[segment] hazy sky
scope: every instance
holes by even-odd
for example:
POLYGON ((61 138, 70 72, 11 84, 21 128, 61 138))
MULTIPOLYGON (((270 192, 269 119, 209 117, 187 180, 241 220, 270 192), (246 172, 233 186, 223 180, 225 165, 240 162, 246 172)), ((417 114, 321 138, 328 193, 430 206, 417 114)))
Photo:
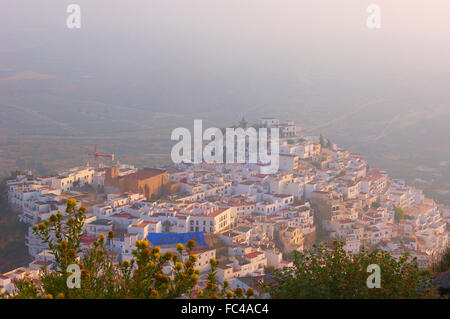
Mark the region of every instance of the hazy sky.
MULTIPOLYGON (((194 119, 203 119, 205 126, 224 127, 236 123, 243 115, 253 124, 259 117, 270 116, 295 120, 307 134, 323 134, 344 147, 366 154, 373 164, 421 162, 425 160, 417 156, 427 155, 432 161, 449 160, 450 148, 450 0, 142 0, 0 0, 0 142, 15 153, 18 144, 25 144, 20 150, 24 155, 33 157, 42 150, 44 161, 57 147, 51 142, 60 137, 68 138, 83 144, 105 144, 103 137, 112 140, 107 151, 134 155, 136 151, 155 152, 153 142, 146 142, 149 137, 160 139, 161 145, 168 144, 171 129, 192 125, 194 119), (71 30, 66 27, 67 6, 73 2, 81 6, 81 29, 71 30), (368 7, 372 2, 381 6, 381 29, 367 29, 368 7), (144 146, 135 145, 135 140, 144 141, 144 146), (41 139, 39 143, 33 143, 32 138, 41 139), (406 160, 391 162, 391 158, 406 160)), ((19 155, 11 154, 12 161, 19 155)))
POLYGON ((313 89, 325 96, 330 95, 333 89, 352 90, 359 94, 372 93, 376 95, 387 91, 423 93, 424 98, 439 97, 448 102, 447 86, 450 80, 450 1, 446 0, 252 0, 63 0, 3 0, 0 4, 0 79, 9 79, 21 72, 36 72, 35 77, 57 76, 60 87, 52 87, 53 91, 66 91, 73 87, 80 88, 79 94, 90 95, 89 90, 96 91, 107 100, 106 91, 112 91, 113 99, 132 105, 142 104, 149 98, 156 108, 184 102, 188 109, 194 105, 212 103, 223 98, 224 93, 239 96, 228 103, 239 103, 253 95, 261 97, 242 102, 241 110, 261 102, 284 104, 287 96, 294 95, 313 81, 321 80, 313 89), (78 30, 69 30, 66 26, 66 7, 71 3, 80 4, 82 12, 82 27, 78 30), (372 2, 381 6, 381 29, 371 30, 366 27, 367 8, 372 2), (85 87, 73 82, 81 78, 92 78, 98 80, 85 87), (191 102, 185 91, 197 91, 191 102), (120 86, 125 88, 114 96, 120 86))
MULTIPOLYGON (((146 1, 137 0, 5 0, 0 3, 1 49, 16 49, 26 46, 31 37, 38 43, 52 39, 61 40, 60 46, 68 44, 59 37, 73 40, 73 46, 79 46, 76 36, 99 38, 99 44, 108 44, 107 49, 100 46, 89 50, 110 50, 123 44, 135 44, 137 49, 153 50, 165 45, 177 50, 177 54, 210 61, 202 61, 205 65, 218 63, 230 66, 250 62, 272 63, 294 67, 315 60, 332 64, 340 61, 358 66, 358 62, 389 67, 396 66, 400 68, 426 69, 431 72, 448 72, 450 67, 447 59, 450 55, 450 2, 446 0, 381 0, 375 1, 353 0, 153 0, 146 1), (68 30, 65 25, 66 8, 69 3, 78 3, 82 10, 82 30, 68 30), (370 3, 379 4, 382 10, 382 29, 370 30, 366 27, 367 7, 370 3)), ((114 51, 108 51, 110 56, 114 58, 114 51)))

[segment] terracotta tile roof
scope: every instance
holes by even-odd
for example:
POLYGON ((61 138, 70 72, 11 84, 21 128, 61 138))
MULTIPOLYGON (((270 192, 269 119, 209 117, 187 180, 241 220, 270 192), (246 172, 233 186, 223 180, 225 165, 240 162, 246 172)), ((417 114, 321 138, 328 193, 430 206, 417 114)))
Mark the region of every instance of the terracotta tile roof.
POLYGON ((262 254, 264 253, 260 252, 256 251, 257 252, 252 252, 244 255, 244 257, 248 259, 252 259, 257 257, 261 255, 262 254))

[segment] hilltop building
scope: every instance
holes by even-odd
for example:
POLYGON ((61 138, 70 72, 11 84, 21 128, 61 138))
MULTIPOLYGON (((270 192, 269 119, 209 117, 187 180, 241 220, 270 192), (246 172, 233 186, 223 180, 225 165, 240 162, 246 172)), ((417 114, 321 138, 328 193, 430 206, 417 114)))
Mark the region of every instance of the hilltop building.
POLYGON ((138 193, 143 195, 148 200, 152 198, 152 196, 159 196, 164 192, 164 188, 168 183, 167 171, 154 168, 146 168, 124 175, 120 175, 119 167, 115 166, 107 167, 105 171, 105 179, 104 184, 106 193, 138 193))

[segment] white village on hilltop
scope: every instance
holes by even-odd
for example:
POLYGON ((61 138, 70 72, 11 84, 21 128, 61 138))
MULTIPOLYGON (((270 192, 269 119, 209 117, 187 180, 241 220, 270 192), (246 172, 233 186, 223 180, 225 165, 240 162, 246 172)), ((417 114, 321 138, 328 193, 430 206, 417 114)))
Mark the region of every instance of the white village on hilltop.
POLYGON ((441 256, 449 241, 450 208, 438 204, 423 195, 421 190, 407 185, 404 181, 390 178, 385 171, 369 165, 362 156, 343 149, 321 137, 302 135, 300 129, 291 121, 281 121, 275 118, 265 118, 260 121, 260 126, 280 128, 280 153, 278 174, 261 175, 258 163, 210 164, 179 164, 165 167, 138 169, 131 165, 117 164, 80 167, 52 176, 35 176, 30 172, 7 182, 10 203, 16 208, 21 221, 29 225, 28 235, 24 239, 32 261, 27 265, 0 275, 0 292, 14 292, 14 278, 36 279, 43 267, 54 267, 54 260, 47 248, 33 233, 32 227, 60 211, 64 216, 67 198, 75 198, 78 206, 87 207, 82 249, 89 247, 99 236, 113 230, 116 234, 111 247, 118 261, 130 260, 137 240, 148 239, 151 246, 160 246, 162 252, 170 251, 176 253, 176 244, 193 239, 197 243, 194 252, 198 257, 196 267, 201 272, 198 290, 205 284, 210 259, 215 258, 220 261, 217 273, 218 282, 228 281, 232 289, 253 287, 258 293, 258 281, 266 279, 265 269, 291 267, 290 252, 308 250, 314 243, 323 242, 330 246, 333 240, 343 241, 346 252, 359 252, 362 247, 387 251, 396 257, 409 253, 411 258, 416 257, 420 267, 427 267, 441 256))

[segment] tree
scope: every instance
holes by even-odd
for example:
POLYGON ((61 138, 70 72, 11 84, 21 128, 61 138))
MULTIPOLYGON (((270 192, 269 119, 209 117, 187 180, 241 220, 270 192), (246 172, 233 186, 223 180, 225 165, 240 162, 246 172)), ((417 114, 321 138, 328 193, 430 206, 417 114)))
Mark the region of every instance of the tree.
POLYGON ((248 288, 246 292, 241 288, 237 287, 234 291, 228 288, 229 284, 226 280, 220 288, 216 276, 216 271, 220 261, 213 259, 210 260, 211 269, 207 277, 207 283, 205 289, 198 291, 198 297, 201 299, 239 299, 250 298, 254 296, 254 291, 252 288, 248 288))
POLYGON ((288 142, 287 143, 291 145, 294 144, 294 140, 290 139, 286 141, 288 142))
POLYGON ((246 129, 248 124, 248 123, 245 119, 243 116, 239 123, 239 127, 244 128, 242 129, 246 129))
POLYGON ((447 247, 446 249, 439 260, 437 262, 433 263, 432 267, 433 271, 437 273, 441 273, 446 272, 450 270, 450 247, 447 247))
MULTIPOLYGON (((43 268, 38 282, 26 279, 14 281, 17 292, 13 295, 8 297, 20 299, 27 298, 70 298, 149 298, 153 299, 186 297, 193 298, 199 277, 199 270, 194 268, 197 257, 192 251, 196 244, 192 239, 187 242, 186 247, 180 243, 176 246, 177 253, 167 252, 161 255, 161 248, 156 246, 152 248, 147 240, 137 240, 132 259, 116 263, 111 249, 114 232, 110 231, 106 238, 103 233, 80 257, 80 244, 82 236, 86 210, 83 206, 76 210, 76 200, 68 199, 66 210, 69 218, 65 224, 60 212, 33 228, 33 232, 46 244, 55 258, 56 269, 43 268), (81 270, 81 279, 80 288, 70 289, 67 284, 67 280, 71 274, 67 270, 67 266, 72 264, 77 265, 81 270), (167 275, 164 270, 168 265, 171 269, 171 276, 167 275), (182 257, 185 252, 189 256, 183 261, 182 257)), ((230 290, 227 281, 219 288, 216 277, 216 270, 219 262, 214 259, 210 259, 211 269, 208 275, 208 283, 204 291, 199 289, 197 297, 204 298, 249 298, 253 296, 253 289, 249 289, 244 293, 243 289, 230 290)))
POLYGON ((320 136, 320 142, 321 148, 324 148, 325 146, 325 141, 323 136, 322 135, 321 133, 320 136))
POLYGON ((377 208, 381 207, 381 203, 379 201, 375 201, 377 202, 373 202, 371 205, 371 208, 377 208))
POLYGON ((0 248, 0 273, 6 272, 8 270, 13 269, 25 264, 29 263, 28 250, 25 244, 24 239, 28 231, 27 225, 19 220, 18 213, 14 207, 8 202, 8 188, 6 184, 7 180, 16 178, 18 174, 23 176, 24 172, 17 171, 10 174, 11 175, 0 180, 0 248))
POLYGON ((435 289, 431 284, 432 274, 428 271, 422 271, 418 267, 416 258, 411 263, 408 256, 402 256, 397 260, 388 253, 376 250, 369 252, 363 248, 361 252, 356 254, 347 254, 343 248, 343 243, 335 241, 332 249, 327 249, 324 245, 316 246, 302 253, 294 252, 294 269, 276 270, 272 272, 273 284, 269 284, 267 290, 273 298, 285 298, 290 299, 309 298, 415 298, 436 297, 435 289), (381 288, 369 288, 366 283, 370 273, 367 272, 367 267, 372 264, 378 264, 381 270, 381 288))
POLYGON ((159 200, 161 197, 161 196, 156 194, 152 194, 150 198, 150 201, 154 202, 159 200))
POLYGON ((396 223, 398 223, 402 220, 404 219, 405 213, 403 209, 399 206, 395 206, 394 209, 395 214, 394 218, 396 223))
POLYGON ((312 161, 311 164, 317 169, 321 169, 322 167, 321 163, 320 162, 312 161))
POLYGON ((197 257, 191 252, 195 244, 192 240, 187 243, 186 250, 182 244, 177 245, 178 254, 168 252, 162 255, 159 247, 150 248, 148 240, 137 241, 132 260, 115 263, 111 249, 114 232, 110 231, 105 239, 104 233, 80 256, 80 244, 82 236, 86 210, 83 206, 76 210, 76 200, 68 199, 67 207, 68 220, 64 223, 61 213, 51 215, 50 219, 40 223, 33 228, 33 232, 46 244, 55 258, 55 269, 43 268, 38 281, 30 281, 26 279, 14 281, 18 292, 12 297, 17 298, 177 298, 183 295, 191 296, 199 277, 199 271, 193 268, 197 257), (72 274, 67 272, 67 266, 72 264, 77 265, 81 270, 81 288, 70 289, 67 284, 67 279, 72 274), (172 271, 172 276, 166 275, 162 269, 169 265, 172 271), (187 261, 182 261, 182 257, 184 250, 188 255, 187 261))

